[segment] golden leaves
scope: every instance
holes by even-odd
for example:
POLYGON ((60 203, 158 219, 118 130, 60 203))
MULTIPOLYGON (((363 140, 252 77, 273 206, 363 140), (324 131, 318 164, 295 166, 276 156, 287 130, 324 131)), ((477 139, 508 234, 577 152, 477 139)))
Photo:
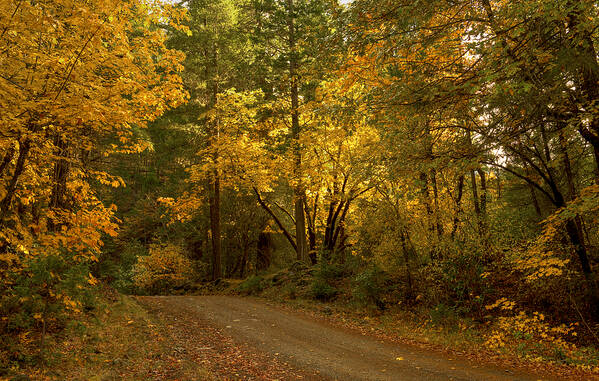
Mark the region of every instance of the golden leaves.
POLYGON ((152 245, 150 249, 150 255, 145 257, 141 257, 133 270, 134 274, 133 277, 136 286, 149 290, 156 286, 160 286, 171 285, 171 286, 182 285, 191 280, 192 270, 192 263, 187 257, 181 247, 171 244, 165 245, 152 245))
POLYGON ((485 306, 486 309, 489 310, 493 309, 498 308, 502 310, 512 310, 515 306, 515 302, 510 301, 505 298, 500 298, 494 303, 490 305, 485 306))
POLYGON ((554 351, 560 351, 564 357, 574 360, 575 359, 579 360, 581 355, 577 350, 577 346, 567 340, 577 335, 575 329, 577 324, 570 324, 552 325, 546 321, 544 314, 537 312, 530 314, 520 310, 517 314, 504 317, 499 317, 491 333, 486 336, 485 346, 490 349, 494 350, 498 350, 505 347, 527 349, 518 351, 515 353, 526 353, 523 357, 535 361, 542 358, 548 358, 556 353, 554 351))
MULTIPOLYGON (((0 148, 16 147, 16 154, 0 178, 0 197, 4 197, 10 190, 5 186, 15 170, 15 160, 25 140, 31 145, 24 171, 19 177, 14 197, 21 205, 40 208, 35 223, 21 223, 21 214, 9 210, 4 217, 10 224, 3 228, 0 239, 19 249, 16 253, 2 253, 0 259, 16 267, 21 258, 50 255, 66 249, 72 252, 74 261, 98 261, 97 254, 102 246, 102 233, 113 237, 118 233, 113 206, 104 206, 97 198, 90 181, 110 187, 124 187, 125 183, 120 177, 90 168, 84 158, 92 153, 107 156, 114 154, 138 153, 149 148, 148 143, 138 138, 137 129, 143 128, 166 110, 185 102, 187 96, 178 73, 182 70, 183 53, 165 47, 167 33, 159 26, 167 20, 172 27, 185 31, 179 23, 186 18, 186 9, 151 1, 92 0, 85 2, 70 0, 51 0, 43 2, 3 2, 0 6, 0 22, 7 31, 0 36, 3 48, 0 57, 0 148), (69 206, 52 207, 52 196, 56 199, 55 174, 59 166, 68 167, 62 197, 69 200, 69 206)), ((90 277, 89 284, 97 282, 90 277)))

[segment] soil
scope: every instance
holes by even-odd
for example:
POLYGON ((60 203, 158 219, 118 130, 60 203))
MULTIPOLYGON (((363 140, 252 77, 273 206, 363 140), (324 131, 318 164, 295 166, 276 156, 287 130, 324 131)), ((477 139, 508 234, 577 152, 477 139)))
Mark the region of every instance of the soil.
POLYGON ((169 338, 184 361, 192 361, 205 368, 218 379, 235 380, 430 380, 544 380, 556 379, 549 376, 526 374, 519 370, 503 368, 428 350, 405 344, 383 340, 349 328, 337 326, 304 313, 285 310, 256 299, 227 296, 154 296, 138 298, 142 305, 165 322, 169 338))

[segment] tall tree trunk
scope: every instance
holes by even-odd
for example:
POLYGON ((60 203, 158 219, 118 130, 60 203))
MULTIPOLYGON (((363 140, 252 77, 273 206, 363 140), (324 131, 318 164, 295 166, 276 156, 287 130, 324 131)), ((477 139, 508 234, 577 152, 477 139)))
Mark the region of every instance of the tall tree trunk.
POLYGON ((317 211, 318 199, 318 193, 315 198, 313 211, 313 215, 311 215, 307 203, 304 204, 305 209, 305 213, 307 217, 308 243, 308 252, 309 258, 313 266, 317 263, 317 259, 316 246, 317 245, 316 238, 316 232, 315 219, 317 211))
MULTIPOLYGON (((220 175, 218 169, 213 171, 211 188, 209 192, 210 216, 212 251, 212 279, 216 280, 222 277, 221 255, 221 221, 220 214, 221 198, 220 175)), ((218 101, 219 84, 218 81, 218 48, 215 43, 213 46, 213 66, 212 87, 210 97, 210 108, 215 107, 218 101)), ((212 124, 209 140, 209 144, 213 144, 217 142, 219 138, 219 123, 217 118, 212 124)), ((215 149, 213 152, 213 160, 216 165, 219 158, 219 152, 215 149)))
POLYGON ((487 217, 487 189, 486 174, 482 168, 478 168, 477 173, 479 174, 480 180, 481 193, 480 194, 480 203, 481 215, 485 221, 487 217))
POLYGON ((451 239, 454 239, 458 228, 459 218, 462 211, 461 202, 463 197, 464 175, 460 175, 458 179, 458 183, 456 187, 457 189, 457 194, 455 199, 456 207, 456 213, 454 217, 452 230, 451 233, 451 239))
POLYGON ((535 209, 535 211, 538 217, 542 218, 542 213, 538 199, 536 195, 536 191, 532 185, 527 183, 527 187, 529 188, 530 193, 532 202, 535 209))
POLYGON ((434 212, 431 204, 431 200, 428 185, 428 176, 425 172, 421 172, 419 177, 421 184, 421 193, 423 197, 424 206, 427 214, 427 218, 428 228, 429 232, 433 233, 434 229, 434 225, 432 221, 434 212))
POLYGON ((247 266, 249 259, 249 249, 250 243, 248 233, 246 232, 247 233, 243 233, 242 238, 243 242, 242 243, 242 253, 240 267, 240 278, 244 279, 246 272, 247 266))
MULTIPOLYGON (((57 136, 54 143, 58 151, 56 155, 60 157, 54 164, 52 179, 52 189, 49 207, 57 209, 64 209, 68 208, 66 197, 67 189, 67 182, 69 170, 69 163, 66 159, 68 155, 68 147, 66 142, 61 137, 57 136)), ((50 220, 47 228, 51 231, 58 230, 61 224, 57 221, 50 220)))
MULTIPOLYGON (((527 182, 526 184, 528 189, 529 189, 530 194, 532 203, 536 213, 539 218, 543 217, 542 211, 537 197, 536 191, 533 185, 527 182)), ((525 161, 523 161, 523 164, 525 172, 527 176, 530 176, 530 172, 531 172, 529 164, 525 161)))
POLYGON ((66 208, 66 202, 65 195, 66 197, 67 180, 69 168, 68 162, 66 158, 67 156, 67 143, 59 137, 57 137, 54 143, 58 150, 57 154, 60 158, 54 163, 53 176, 52 180, 53 186, 50 201, 50 207, 55 208, 66 208))
POLYGON ((408 291, 406 297, 407 300, 412 300, 414 297, 413 287, 412 274, 410 262, 410 257, 411 251, 409 247, 408 248, 408 243, 406 237, 408 234, 406 229, 402 227, 400 234, 400 240, 402 247, 403 256, 406 267, 406 275, 408 286, 408 291))
POLYGON ((295 162, 295 174, 297 179, 297 183, 294 189, 294 211, 296 238, 296 244, 297 260, 304 261, 308 259, 308 247, 306 234, 305 217, 304 211, 305 195, 301 178, 301 165, 302 161, 301 152, 299 115, 299 90, 297 74, 298 65, 296 53, 296 40, 294 0, 287 0, 288 10, 288 31, 289 51, 290 55, 289 60, 289 72, 291 84, 291 110, 292 126, 291 131, 294 148, 295 162))
MULTIPOLYGON (((477 221, 478 231, 480 237, 485 247, 488 248, 489 244, 487 234, 486 218, 487 200, 487 192, 486 177, 484 172, 480 167, 475 170, 471 168, 470 173, 471 186, 474 209, 477 221), (481 193, 479 194, 476 176, 477 172, 479 174, 481 186, 481 193)), ((472 139, 470 131, 467 131, 466 136, 468 146, 472 152, 473 146, 472 139)))
POLYGON ((473 203, 475 214, 478 219, 480 219, 481 215, 480 200, 479 201, 478 187, 476 177, 476 173, 474 170, 470 170, 471 189, 473 198, 473 203))
MULTIPOLYGON (((559 132, 559 144, 562 156, 562 159, 564 167, 564 171, 566 175, 566 180, 568 187, 568 201, 574 201, 577 197, 577 192, 575 184, 574 175, 572 171, 571 164, 569 157, 567 140, 564 134, 563 125, 559 132)), ((576 215, 574 219, 580 240, 580 244, 586 249, 586 245, 584 239, 583 221, 580 215, 576 215)))
POLYGON ((220 179, 216 172, 213 176, 213 180, 211 185, 209 201, 210 207, 211 243, 212 241, 212 279, 216 280, 222 277, 221 258, 221 235, 220 212, 220 179))
MULTIPOLYGON (((435 222, 437 234, 438 238, 441 239, 443 235, 444 231, 440 218, 439 195, 438 195, 437 172, 435 168, 432 168, 430 175, 433 190, 434 202, 434 206, 435 222)), ((432 151, 431 154, 432 156, 432 151)))

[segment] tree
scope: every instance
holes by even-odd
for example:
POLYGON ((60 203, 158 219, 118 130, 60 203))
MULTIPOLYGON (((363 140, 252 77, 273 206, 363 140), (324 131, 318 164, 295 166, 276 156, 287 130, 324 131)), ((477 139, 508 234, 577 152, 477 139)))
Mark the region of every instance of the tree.
MULTIPOLYGON (((597 65, 593 34, 596 8, 589 2, 505 2, 482 0, 477 2, 429 2, 423 7, 421 3, 399 2, 379 2, 359 1, 352 5, 354 28, 354 51, 357 59, 349 65, 355 76, 371 85, 372 106, 393 114, 392 107, 400 107, 425 121, 418 128, 426 134, 431 116, 439 121, 435 128, 440 133, 455 132, 456 136, 467 135, 468 151, 453 150, 433 155, 442 158, 468 156, 475 165, 469 169, 473 201, 481 232, 487 230, 484 214, 486 177, 480 170, 483 164, 493 168, 504 176, 514 176, 533 189, 532 197, 537 211, 541 212, 536 194, 540 194, 552 204, 551 213, 567 206, 567 193, 576 194, 576 183, 587 184, 592 177, 587 168, 576 179, 571 169, 566 142, 572 131, 578 131, 578 137, 568 140, 588 163, 597 164, 594 138, 594 91, 588 84, 593 83, 597 65), (480 194, 476 174, 480 180, 480 194)), ((585 222, 578 216, 563 220, 563 230, 590 289, 596 289, 590 257, 583 233, 585 222)), ((422 180, 433 180, 431 172, 422 180)), ((428 196, 423 192, 426 205, 428 196)))
MULTIPOLYGON (((184 117, 174 122, 187 124, 187 128, 194 127, 203 139, 203 144, 208 147, 216 147, 223 127, 218 117, 207 117, 208 113, 215 108, 222 93, 241 82, 237 69, 246 59, 245 35, 240 26, 239 6, 235 2, 228 0, 211 1, 193 0, 188 3, 190 17, 187 24, 192 34, 178 33, 171 38, 170 44, 185 52, 187 56, 184 64, 186 68, 185 84, 191 95, 190 105, 187 109, 177 111, 176 115, 184 117)), ((221 178, 219 172, 216 168, 201 186, 205 188, 208 198, 212 252, 212 278, 217 279, 222 276, 221 254, 222 248, 221 237, 222 233, 221 222, 221 178)), ((213 162, 218 162, 220 154, 217 149, 209 149, 213 162)))
POLYGON ((308 244, 306 234, 306 219, 304 206, 306 202, 305 186, 301 170, 303 150, 301 136, 303 128, 301 111, 302 103, 314 98, 315 84, 322 75, 318 68, 325 60, 320 61, 323 52, 330 54, 330 50, 318 50, 330 34, 331 20, 329 9, 324 1, 289 0, 252 0, 249 5, 253 18, 250 23, 253 28, 252 36, 257 47, 257 56, 261 58, 263 67, 258 72, 263 75, 256 79, 268 100, 282 96, 288 100, 284 103, 278 102, 278 107, 273 109, 279 122, 288 125, 288 147, 293 153, 294 170, 293 175, 293 219, 295 227, 295 248, 298 260, 306 261, 308 257, 308 244))
POLYGON ((96 282, 89 272, 90 264, 97 260, 103 243, 102 234, 115 236, 114 206, 104 206, 92 184, 96 183, 116 187, 123 186, 122 180, 94 165, 98 160, 111 154, 139 152, 146 147, 135 137, 135 130, 143 128, 166 110, 184 102, 186 97, 179 74, 183 57, 180 52, 165 47, 166 33, 159 25, 167 21, 175 28, 185 13, 144 1, 91 1, 83 3, 68 1, 7 1, 0 4, 0 106, 3 112, 0 118, 0 259, 2 314, 9 318, 0 323, 3 331, 14 322, 21 330, 38 323, 42 326, 41 347, 46 329, 53 319, 52 311, 81 311, 80 290, 96 282), (23 294, 29 295, 26 303, 19 301, 23 294), (23 313, 27 318, 12 319, 23 313))

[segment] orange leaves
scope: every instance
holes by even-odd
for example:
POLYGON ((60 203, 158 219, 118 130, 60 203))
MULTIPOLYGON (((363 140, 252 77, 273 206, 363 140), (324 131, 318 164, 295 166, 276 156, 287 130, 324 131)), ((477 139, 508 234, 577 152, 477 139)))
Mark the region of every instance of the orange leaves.
POLYGON ((99 282, 90 272, 89 275, 88 283, 93 286, 99 283, 99 282))
POLYGON ((184 8, 170 5, 163 7, 159 2, 140 0, 125 2, 117 0, 94 0, 87 2, 71 0, 52 0, 43 2, 21 1, 4 1, 0 6, 0 24, 5 30, 1 31, 0 76, 0 155, 10 147, 15 147, 15 155, 0 176, 0 199, 12 191, 19 204, 41 209, 37 212, 36 223, 26 226, 20 224, 21 215, 12 209, 3 214, 5 221, 11 220, 10 228, 3 227, 0 239, 10 244, 24 247, 23 255, 40 255, 64 248, 72 249, 83 258, 92 258, 102 245, 101 234, 116 235, 113 207, 105 207, 99 201, 89 183, 93 181, 109 187, 124 187, 123 179, 91 167, 86 158, 95 155, 109 156, 115 153, 138 153, 148 148, 148 144, 138 138, 136 131, 155 119, 168 109, 184 102, 187 97, 178 74, 182 69, 183 53, 165 47, 167 34, 160 26, 166 19, 174 28, 185 29, 178 24, 187 17, 184 8), (25 171, 16 174, 16 158, 23 149, 24 140, 32 146, 25 158, 25 171), (7 187, 12 176, 19 179, 13 191, 7 187), (63 179, 56 178, 62 169, 67 171, 63 179), (59 189, 56 184, 60 181, 65 182, 59 189))
POLYGON ((202 207, 205 203, 202 197, 195 193, 184 192, 185 193, 175 200, 176 199, 162 197, 157 200, 158 202, 167 207, 167 213, 161 217, 169 217, 169 223, 178 222, 184 222, 193 218, 194 213, 202 207))

